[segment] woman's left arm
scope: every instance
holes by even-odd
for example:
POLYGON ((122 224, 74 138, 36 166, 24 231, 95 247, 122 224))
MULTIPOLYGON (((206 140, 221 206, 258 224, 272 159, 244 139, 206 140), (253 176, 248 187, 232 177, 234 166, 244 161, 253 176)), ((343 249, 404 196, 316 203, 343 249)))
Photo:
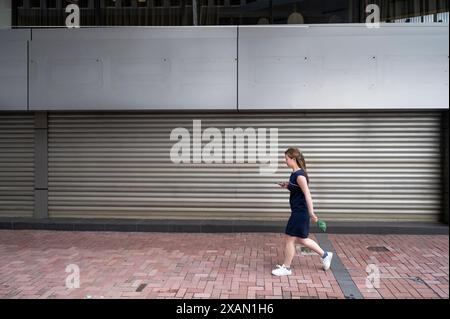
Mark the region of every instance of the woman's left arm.
POLYGON ((304 194, 308 209, 309 214, 313 221, 317 223, 318 218, 315 214, 314 211, 312 199, 307 181, 306 177, 301 175, 297 177, 297 182, 304 194))

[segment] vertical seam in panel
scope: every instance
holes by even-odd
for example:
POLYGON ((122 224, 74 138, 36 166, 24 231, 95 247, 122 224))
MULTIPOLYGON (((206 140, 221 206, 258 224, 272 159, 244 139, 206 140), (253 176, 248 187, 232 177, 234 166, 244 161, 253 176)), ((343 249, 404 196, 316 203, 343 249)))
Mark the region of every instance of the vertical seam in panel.
POLYGON ((29 91, 30 79, 30 58, 29 49, 30 43, 32 40, 32 34, 33 30, 34 29, 30 28, 30 39, 31 40, 27 41, 27 111, 29 111, 30 89, 29 91))
POLYGON ((237 35, 236 40, 237 38, 236 46, 237 50, 236 51, 236 108, 239 113, 239 85, 238 87, 239 83, 239 70, 238 66, 239 62, 239 26, 237 26, 237 35))
POLYGON ((32 34, 33 30, 34 29, 30 28, 30 38, 27 42, 27 111, 29 111, 30 89, 29 91, 30 79, 30 58, 29 49, 30 43, 32 40, 32 34))
POLYGON ((27 79, 27 111, 29 111, 29 42, 31 41, 27 41, 27 77, 26 75, 27 79))

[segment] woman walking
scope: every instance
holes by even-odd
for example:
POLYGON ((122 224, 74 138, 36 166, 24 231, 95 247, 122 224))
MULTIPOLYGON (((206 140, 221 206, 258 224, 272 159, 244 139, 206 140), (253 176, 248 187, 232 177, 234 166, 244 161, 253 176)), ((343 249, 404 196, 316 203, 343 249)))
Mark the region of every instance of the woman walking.
POLYGON ((309 180, 306 168, 305 160, 301 152, 296 148, 288 148, 285 153, 285 157, 286 163, 293 171, 290 176, 289 182, 279 183, 280 187, 287 188, 290 192, 290 200, 291 214, 285 230, 286 237, 285 256, 283 265, 277 265, 272 274, 276 276, 292 275, 291 263, 295 254, 295 245, 297 238, 300 244, 309 248, 320 255, 324 271, 330 269, 333 253, 324 251, 315 241, 309 238, 309 228, 310 220, 316 223, 319 219, 314 213, 312 200, 309 188, 309 180))

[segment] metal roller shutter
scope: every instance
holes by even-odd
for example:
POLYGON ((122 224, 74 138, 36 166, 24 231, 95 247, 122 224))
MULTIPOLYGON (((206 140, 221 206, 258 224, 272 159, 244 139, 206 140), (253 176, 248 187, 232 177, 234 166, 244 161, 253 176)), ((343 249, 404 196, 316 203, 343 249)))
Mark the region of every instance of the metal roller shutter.
POLYGON ((441 205, 440 156, 440 114, 436 112, 322 112, 186 114, 141 112, 137 113, 116 112, 106 113, 57 113, 49 113, 49 215, 53 217, 227 219, 284 220, 289 214, 288 191, 279 188, 275 183, 287 179, 290 173, 284 162, 284 151, 289 146, 299 146, 306 158, 315 210, 320 217, 330 220, 433 221, 438 219, 441 205), (187 128, 192 133, 193 119, 201 120, 202 128, 217 127, 222 133, 225 128, 278 128, 279 142, 279 169, 273 177, 259 174, 259 164, 204 164, 173 164, 168 154, 175 141, 170 141, 170 132, 177 127, 187 128))
POLYGON ((0 217, 32 217, 34 209, 34 115, 31 113, 0 113, 0 217))

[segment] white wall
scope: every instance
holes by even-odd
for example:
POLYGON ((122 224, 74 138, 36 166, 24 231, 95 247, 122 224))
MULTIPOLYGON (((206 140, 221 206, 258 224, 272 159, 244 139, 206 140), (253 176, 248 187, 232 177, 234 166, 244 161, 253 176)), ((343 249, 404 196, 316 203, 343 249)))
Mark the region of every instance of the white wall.
POLYGON ((363 24, 340 24, 336 25, 228 26, 194 27, 138 27, 59 29, 33 29, 31 41, 29 35, 30 30, 0 30, 0 109, 58 110, 159 109, 172 110, 257 109, 447 109, 449 105, 449 25, 401 24, 382 25, 380 29, 369 29, 363 24), (29 61, 29 95, 27 96, 27 65, 29 61), (29 45, 29 59, 27 60, 27 41, 29 45))
POLYGON ((130 28, 78 29, 43 29, 33 30, 33 39, 30 44, 30 109, 36 110, 53 109, 236 109, 236 56, 237 52, 236 27, 168 27, 142 28, 130 28))
POLYGON ((330 24, 299 27, 286 26, 272 27, 245 26, 239 28, 239 109, 432 109, 449 108, 449 34, 448 25, 434 25, 382 24, 380 28, 368 28, 363 24, 352 24, 334 25, 330 24))
POLYGON ((9 27, 11 27, 11 17, 12 13, 11 6, 11 0, 0 0, 0 28, 9 27))
POLYGON ((0 110, 27 110, 27 43, 30 39, 30 30, 26 29, 8 29, 0 28, 0 110))

